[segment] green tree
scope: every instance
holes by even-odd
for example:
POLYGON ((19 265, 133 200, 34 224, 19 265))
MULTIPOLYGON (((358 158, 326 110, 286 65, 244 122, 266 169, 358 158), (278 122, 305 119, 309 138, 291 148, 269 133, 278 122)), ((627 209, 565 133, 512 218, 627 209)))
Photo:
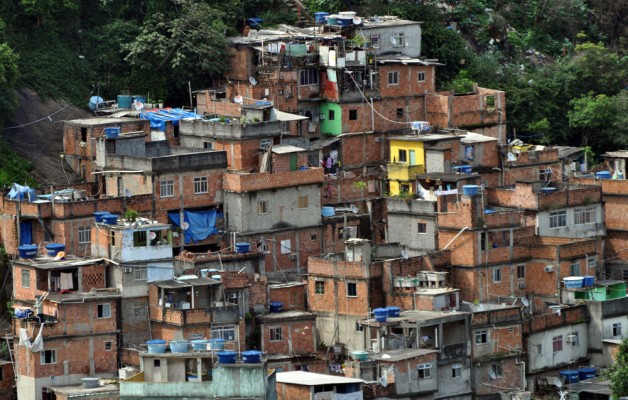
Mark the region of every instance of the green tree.
POLYGON ((611 384, 610 387, 613 394, 613 399, 618 399, 621 397, 628 396, 628 339, 624 339, 622 343, 619 345, 619 349, 615 361, 612 366, 602 372, 602 376, 606 379, 610 380, 611 384))
POLYGON ((572 108, 568 113, 570 127, 578 129, 582 132, 582 137, 583 145, 592 144, 605 147, 616 147, 628 145, 628 129, 625 124, 627 122, 625 114, 627 105, 628 91, 624 90, 619 94, 615 96, 608 96, 603 94, 595 95, 591 93, 580 98, 571 100, 570 104, 572 108))
POLYGON ((0 125, 11 115, 17 106, 17 99, 14 90, 18 75, 18 55, 5 43, 0 45, 0 125))
POLYGON ((132 65, 154 73, 166 73, 179 89, 186 87, 188 81, 199 82, 207 82, 209 78, 218 76, 225 71, 228 65, 227 43, 225 37, 226 26, 222 21, 226 18, 225 13, 204 3, 200 3, 189 0, 177 0, 177 12, 172 14, 156 13, 146 20, 139 34, 134 41, 122 47, 128 53, 125 59, 132 65))

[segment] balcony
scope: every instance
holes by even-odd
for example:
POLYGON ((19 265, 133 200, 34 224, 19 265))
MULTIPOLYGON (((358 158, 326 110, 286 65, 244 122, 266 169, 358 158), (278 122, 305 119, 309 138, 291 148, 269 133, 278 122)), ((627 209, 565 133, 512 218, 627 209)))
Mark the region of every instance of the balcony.
POLYGON ((443 347, 439 355, 439 360, 448 360, 467 356, 467 343, 463 342, 444 346, 443 347))
POLYGON ((387 167, 388 169, 388 180, 410 181, 414 181, 416 175, 423 174, 424 172, 424 165, 409 165, 405 163, 389 163, 387 167))
POLYGON ((223 305, 223 306, 189 309, 178 309, 167 307, 155 306, 151 306, 150 311, 150 319, 154 322, 162 322, 178 326, 185 326, 189 324, 199 324, 220 323, 237 321, 239 318, 238 305, 223 305))

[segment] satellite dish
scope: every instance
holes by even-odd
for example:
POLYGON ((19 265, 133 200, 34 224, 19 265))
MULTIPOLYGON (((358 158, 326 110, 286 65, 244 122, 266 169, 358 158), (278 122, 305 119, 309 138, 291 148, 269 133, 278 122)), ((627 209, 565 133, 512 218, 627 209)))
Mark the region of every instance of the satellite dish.
POLYGON ((489 370, 489 375, 492 380, 495 380, 496 379, 496 375, 494 371, 492 370, 493 369, 489 370))
POLYGON ((182 222, 181 224, 181 228, 182 230, 186 230, 189 229, 189 223, 187 222, 182 222))
POLYGON ((513 153, 509 152, 508 151, 507 159, 508 157, 508 161, 514 162, 515 160, 516 162, 516 157, 513 153))
POLYGON ((254 87, 257 83, 257 82, 255 78, 251 76, 250 78, 249 76, 249 81, 254 87))
POLYGON ((398 45, 397 44, 397 40, 396 37, 392 36, 391 35, 390 40, 391 44, 394 46, 398 45))
POLYGON ((382 376, 380 379, 380 382, 379 382, 382 387, 387 387, 387 385, 388 385, 386 376, 382 376))
POLYGON ((238 104, 242 104, 243 102, 243 97, 240 95, 236 95, 233 100, 234 102, 234 103, 238 104))
POLYGON ((132 195, 131 191, 128 189, 124 189, 124 193, 127 198, 130 198, 132 195))
POLYGON ((561 380, 557 377, 555 378, 554 379, 554 385, 559 388, 561 388, 563 384, 561 380))
POLYGON ((157 235, 156 236, 156 232, 152 231, 149 234, 150 239, 153 240, 155 239, 157 235))
POLYGON ((524 298, 521 299, 521 300, 524 306, 527 307, 529 306, 529 302, 528 299, 524 298))
POLYGON ((355 205, 352 204, 350 208, 350 210, 353 214, 357 214, 359 210, 358 209, 355 205))
POLYGON ((402 250, 401 252, 401 256, 405 259, 407 260, 409 257, 409 255, 407 251, 406 250, 402 250))
POLYGON ((355 17, 354 17, 352 21, 354 25, 361 25, 362 23, 362 18, 357 16, 355 17))

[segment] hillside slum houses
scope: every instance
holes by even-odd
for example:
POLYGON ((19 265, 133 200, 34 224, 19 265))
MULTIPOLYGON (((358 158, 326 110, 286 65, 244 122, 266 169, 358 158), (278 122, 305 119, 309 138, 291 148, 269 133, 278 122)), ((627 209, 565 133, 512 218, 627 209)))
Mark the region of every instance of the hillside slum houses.
POLYGON ((389 16, 360 20, 360 25, 248 30, 246 36, 229 38, 232 67, 216 87, 196 91, 196 109, 117 109, 89 118, 64 122, 64 160, 84 182, 34 190, 16 185, 0 198, 0 237, 12 264, 14 304, 12 331, 5 336, 11 350, 0 371, 1 391, 16 386, 19 399, 119 398, 123 399, 189 397, 272 399, 316 398, 351 399, 466 399, 529 398, 532 393, 555 395, 561 386, 585 397, 611 393, 605 384, 579 385, 578 381, 594 382, 601 368, 610 365, 621 341, 628 336, 626 281, 628 277, 628 182, 623 179, 628 151, 606 153, 604 162, 592 169, 581 148, 531 145, 506 139, 505 92, 478 87, 466 94, 435 91, 438 61, 421 57, 421 24, 389 16))

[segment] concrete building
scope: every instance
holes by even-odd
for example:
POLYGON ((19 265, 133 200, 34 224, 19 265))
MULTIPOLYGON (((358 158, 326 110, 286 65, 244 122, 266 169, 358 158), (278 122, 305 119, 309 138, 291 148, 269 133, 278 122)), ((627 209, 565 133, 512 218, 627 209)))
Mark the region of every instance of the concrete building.
POLYGON ((399 199, 391 197, 386 199, 387 217, 387 240, 391 243, 398 243, 405 248, 409 256, 414 256, 426 253, 436 249, 438 241, 438 230, 436 224, 436 201, 420 199, 399 199))
POLYGON ((247 363, 239 361, 232 363, 216 362, 216 353, 209 351, 197 351, 184 353, 174 353, 168 352, 160 354, 140 352, 141 368, 140 373, 120 382, 120 400, 134 399, 205 398, 267 400, 273 400, 277 398, 276 389, 276 374, 274 370, 269 369, 265 359, 255 363, 247 363))
POLYGON ((260 317, 261 351, 268 353, 269 366, 273 368, 279 368, 283 371, 302 370, 308 370, 308 361, 315 359, 317 346, 316 315, 305 311, 286 311, 274 312, 269 313, 260 317))
POLYGON ((362 390, 364 381, 360 379, 341 377, 301 371, 293 371, 289 372, 280 372, 276 374, 277 388, 277 400, 303 399, 314 400, 324 398, 328 398, 336 400, 360 400, 364 399, 362 390))

